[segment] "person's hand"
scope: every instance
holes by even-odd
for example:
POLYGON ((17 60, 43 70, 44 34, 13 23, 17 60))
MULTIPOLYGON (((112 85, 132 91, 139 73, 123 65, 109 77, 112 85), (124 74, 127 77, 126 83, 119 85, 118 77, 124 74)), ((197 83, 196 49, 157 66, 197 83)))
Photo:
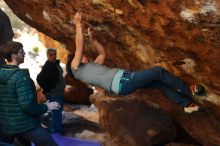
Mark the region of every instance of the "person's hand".
POLYGON ((77 12, 74 17, 74 21, 77 28, 78 26, 81 27, 82 21, 82 15, 78 12, 77 12))
POLYGON ((93 34, 91 26, 89 26, 88 29, 88 34, 90 41, 93 41, 93 34))
POLYGON ((49 99, 46 103, 47 106, 49 110, 55 110, 61 108, 60 104, 56 102, 49 102, 49 99))

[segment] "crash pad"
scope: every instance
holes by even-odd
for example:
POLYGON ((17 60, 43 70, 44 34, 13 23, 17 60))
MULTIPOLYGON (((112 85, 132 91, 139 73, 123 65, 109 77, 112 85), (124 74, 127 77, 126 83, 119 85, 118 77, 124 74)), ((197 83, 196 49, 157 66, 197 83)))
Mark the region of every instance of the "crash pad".
MULTIPOLYGON (((101 146, 101 144, 100 143, 95 141, 89 140, 80 139, 71 137, 65 136, 58 134, 51 134, 51 135, 55 141, 56 141, 59 146, 101 146)), ((34 146, 34 144, 31 145, 34 146)))

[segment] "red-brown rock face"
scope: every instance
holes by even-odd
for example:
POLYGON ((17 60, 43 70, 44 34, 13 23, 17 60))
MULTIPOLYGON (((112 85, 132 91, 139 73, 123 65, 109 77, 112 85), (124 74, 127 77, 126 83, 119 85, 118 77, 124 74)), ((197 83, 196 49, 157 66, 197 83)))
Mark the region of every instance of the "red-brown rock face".
MULTIPOLYGON (((201 104, 207 108, 217 122, 220 118, 220 79, 219 75, 220 69, 220 14, 220 0, 55 0, 48 0, 44 1, 36 0, 21 0, 17 1, 11 0, 4 0, 14 12, 18 16, 27 23, 56 40, 64 44, 67 50, 74 52, 75 48, 74 41, 75 28, 72 19, 75 13, 79 11, 83 13, 84 31, 86 34, 86 29, 90 24, 96 30, 97 38, 106 48, 108 54, 106 64, 112 67, 118 67, 132 70, 141 69, 152 66, 157 65, 163 66, 171 72, 185 79, 190 83, 200 82, 204 85, 208 91, 208 96, 201 100, 201 104)), ((96 55, 94 51, 91 47, 86 38, 86 54, 92 58, 96 55)), ((163 104, 156 98, 155 100, 161 105, 163 104)), ((196 138, 200 140, 199 134, 196 138)), ((151 94, 145 91, 145 94, 151 94)), ((164 109, 170 109, 165 106, 164 109)))
MULTIPOLYGON (((218 74, 220 70, 219 64, 220 60, 219 40, 220 36, 219 34, 220 30, 219 24, 220 20, 220 2, 216 0, 203 0, 197 1, 181 0, 183 1, 175 0, 162 1, 156 0, 130 0, 126 1, 122 0, 80 0, 62 1, 64 0, 55 1, 49 0, 45 1, 29 0, 30 1, 22 0, 18 1, 8 0, 4 0, 14 12, 17 15, 23 20, 40 31, 52 37, 65 45, 68 50, 72 51, 75 49, 74 42, 74 33, 75 31, 72 18, 76 11, 81 11, 83 14, 85 27, 91 24, 97 32, 98 38, 106 47, 108 54, 107 64, 114 67, 123 67, 129 69, 139 69, 157 64, 162 65, 171 71, 179 75, 188 75, 189 82, 197 81, 202 83, 209 87, 214 93, 220 93, 220 82, 218 74)), ((93 51, 88 44, 88 48, 87 53, 93 56, 93 51)))
MULTIPOLYGON (((177 137, 172 141, 177 142, 185 143, 187 145, 191 145, 215 146, 219 146, 220 142, 220 134, 219 130, 220 126, 219 122, 206 112, 199 112, 188 115, 188 114, 181 112, 180 106, 179 107, 156 91, 154 90, 149 90, 148 95, 145 95, 142 90, 129 95, 125 96, 114 96, 101 92, 95 94, 91 96, 91 99, 98 109, 99 110, 100 122, 103 125, 110 137, 107 142, 104 146, 146 146, 150 145, 148 140, 149 136, 147 131, 150 129, 153 129, 157 131, 169 122, 162 117, 164 112, 158 113, 153 110, 149 109, 149 105, 154 108, 162 111, 166 111, 169 115, 185 129, 190 136, 186 136, 188 135, 182 130, 176 126, 177 137)), ((167 131, 162 137, 167 140, 172 134, 167 131)), ((160 134, 154 136, 159 139, 160 134)), ((172 126, 167 129, 172 130, 172 126)), ((161 142, 160 139, 156 142, 161 142)))

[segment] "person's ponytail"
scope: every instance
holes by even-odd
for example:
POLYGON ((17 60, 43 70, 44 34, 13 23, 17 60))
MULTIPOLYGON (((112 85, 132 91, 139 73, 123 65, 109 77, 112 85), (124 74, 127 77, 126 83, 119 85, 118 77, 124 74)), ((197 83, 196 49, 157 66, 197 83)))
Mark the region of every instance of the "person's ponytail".
POLYGON ((66 69, 67 74, 71 76, 73 79, 74 77, 71 70, 71 64, 74 57, 74 54, 68 54, 67 58, 66 69))

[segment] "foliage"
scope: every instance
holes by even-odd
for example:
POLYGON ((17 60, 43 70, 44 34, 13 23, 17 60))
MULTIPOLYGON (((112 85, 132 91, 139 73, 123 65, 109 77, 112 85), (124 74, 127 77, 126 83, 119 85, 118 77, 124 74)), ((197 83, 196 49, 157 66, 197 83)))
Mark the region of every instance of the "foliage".
POLYGON ((35 52, 33 53, 38 53, 39 52, 39 48, 38 47, 35 47, 31 49, 35 52))

